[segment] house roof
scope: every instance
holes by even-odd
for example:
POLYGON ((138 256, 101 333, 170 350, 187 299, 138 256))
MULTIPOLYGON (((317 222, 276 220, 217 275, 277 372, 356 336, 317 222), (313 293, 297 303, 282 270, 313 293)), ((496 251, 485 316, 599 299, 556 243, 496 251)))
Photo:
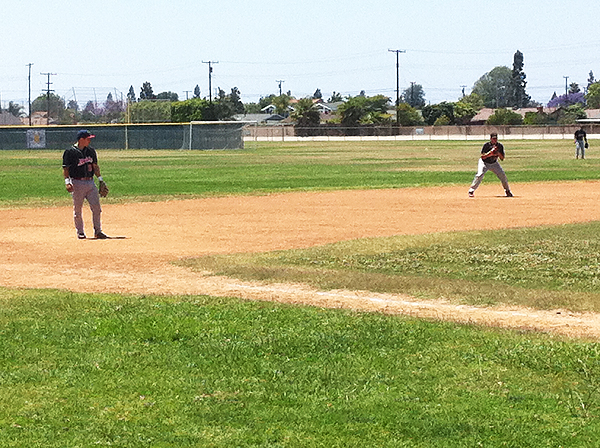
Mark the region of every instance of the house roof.
MULTIPOLYGON (((484 122, 488 120, 494 113, 496 109, 492 108, 483 108, 472 118, 471 122, 484 122)), ((525 108, 517 109, 508 108, 519 114, 524 117, 526 113, 533 112, 539 112, 540 110, 548 114, 554 112, 557 108, 539 107, 533 107, 529 108, 525 108)))
POLYGON ((9 113, 5 112, 1 112, 0 115, 0 125, 21 125, 22 123, 20 119, 9 113))

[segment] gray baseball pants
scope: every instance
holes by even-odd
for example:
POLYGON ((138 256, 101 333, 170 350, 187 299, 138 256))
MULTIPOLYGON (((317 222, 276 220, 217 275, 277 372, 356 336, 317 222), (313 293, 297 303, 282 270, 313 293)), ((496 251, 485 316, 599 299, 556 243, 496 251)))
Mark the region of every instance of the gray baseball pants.
POLYGON ((585 158, 585 141, 583 140, 577 140, 576 143, 576 158, 579 158, 581 152, 581 157, 582 159, 585 158))
POLYGON ((510 191, 510 189, 506 175, 500 164, 497 161, 493 163, 485 163, 480 157, 478 164, 478 170, 470 187, 470 191, 474 191, 478 188, 482 181, 484 176, 488 170, 494 172, 501 182, 503 187, 505 191, 510 191))
POLYGON ((76 229, 78 234, 84 233, 84 223, 82 213, 83 203, 86 198, 92 212, 94 230, 96 235, 101 232, 101 209, 99 193, 97 188, 93 180, 82 180, 72 179, 73 191, 72 195, 73 199, 74 221, 76 229))

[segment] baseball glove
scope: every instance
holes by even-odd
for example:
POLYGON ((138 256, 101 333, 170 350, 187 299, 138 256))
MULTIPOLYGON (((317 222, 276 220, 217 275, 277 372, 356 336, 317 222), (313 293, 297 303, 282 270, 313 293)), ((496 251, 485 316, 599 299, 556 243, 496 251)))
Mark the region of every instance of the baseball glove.
POLYGON ((584 146, 586 149, 589 147, 589 144, 586 142, 584 146))
POLYGON ((101 197, 105 197, 108 195, 109 191, 109 189, 107 185, 104 181, 100 181, 99 184, 99 193, 101 197))

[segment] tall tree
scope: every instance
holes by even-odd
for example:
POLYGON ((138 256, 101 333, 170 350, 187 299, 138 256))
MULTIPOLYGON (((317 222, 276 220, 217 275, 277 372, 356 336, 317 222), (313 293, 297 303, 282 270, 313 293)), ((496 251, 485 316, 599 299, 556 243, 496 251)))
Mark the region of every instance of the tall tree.
POLYGON ((422 85, 413 82, 410 87, 404 90, 401 97, 403 102, 407 103, 407 104, 416 109, 422 109, 426 103, 425 98, 425 94, 422 85))
POLYGON ((312 97, 314 99, 322 99, 322 94, 320 89, 318 87, 312 97))
POLYGON ((194 89, 194 98, 200 98, 201 92, 199 85, 196 85, 194 89))
POLYGON ((127 96, 127 101, 131 103, 137 102, 136 101, 136 97, 135 92, 133 86, 130 86, 127 96))
POLYGON ((578 83, 574 82, 570 84, 569 87, 568 93, 571 94, 577 93, 581 91, 580 87, 579 87, 578 83))
POLYGON ((586 91, 589 90, 590 86, 595 83, 596 83, 596 81, 592 70, 590 70, 589 75, 589 77, 587 81, 588 82, 587 86, 586 91))
POLYGON ((479 95, 483 98, 485 107, 497 108, 513 106, 510 103, 512 79, 512 72, 507 66, 497 66, 489 72, 476 81, 471 92, 479 95))
POLYGON ((511 102, 510 106, 518 108, 526 107, 530 103, 531 97, 526 92, 526 76, 523 70, 524 64, 524 54, 517 50, 513 59, 513 68, 511 77, 510 102, 511 102))
POLYGON ((244 105, 241 100, 241 93, 237 87, 233 87, 230 94, 228 98, 229 102, 231 103, 234 114, 242 114, 245 110, 244 105))
POLYGON ((153 92, 153 90, 150 82, 144 82, 141 88, 140 96, 140 100, 151 100, 156 99, 156 95, 153 92))

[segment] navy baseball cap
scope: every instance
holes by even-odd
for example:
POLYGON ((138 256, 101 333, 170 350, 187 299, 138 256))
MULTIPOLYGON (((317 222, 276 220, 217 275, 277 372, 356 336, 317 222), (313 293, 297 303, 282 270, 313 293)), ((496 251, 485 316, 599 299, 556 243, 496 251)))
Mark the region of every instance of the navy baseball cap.
POLYGON ((87 130, 79 130, 77 134, 77 140, 84 138, 93 138, 96 136, 92 134, 87 130))

